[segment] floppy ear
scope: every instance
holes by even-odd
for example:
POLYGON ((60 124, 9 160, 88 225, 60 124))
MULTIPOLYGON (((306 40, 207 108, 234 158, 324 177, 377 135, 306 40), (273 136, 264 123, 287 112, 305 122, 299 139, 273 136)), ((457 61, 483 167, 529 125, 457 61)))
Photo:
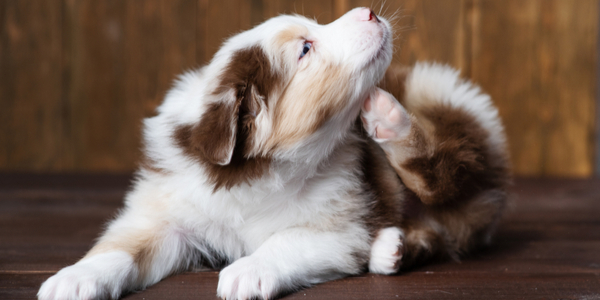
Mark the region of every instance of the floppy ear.
POLYGON ((235 148, 239 117, 239 109, 242 99, 238 99, 238 94, 234 89, 230 89, 220 95, 224 98, 217 102, 209 104, 200 121, 195 127, 191 136, 194 147, 201 155, 204 159, 213 164, 226 165, 230 163, 235 148))
POLYGON ((243 159, 252 141, 250 137, 256 130, 254 121, 261 109, 266 109, 266 96, 277 80, 277 75, 272 72, 269 61, 260 47, 253 47, 248 49, 241 50, 233 54, 231 61, 219 78, 220 83, 216 89, 209 97, 217 97, 216 101, 209 104, 200 121, 188 135, 191 139, 193 151, 198 153, 206 161, 212 164, 225 166, 238 159, 243 159))
POLYGON ((212 164, 225 165, 230 164, 235 152, 239 152, 240 156, 246 150, 248 139, 255 129, 254 119, 265 106, 263 97, 257 93, 257 89, 252 85, 249 86, 244 85, 234 88, 230 88, 225 91, 220 93, 220 101, 209 104, 200 121, 194 129, 191 138, 195 149, 200 152, 203 158, 212 164))

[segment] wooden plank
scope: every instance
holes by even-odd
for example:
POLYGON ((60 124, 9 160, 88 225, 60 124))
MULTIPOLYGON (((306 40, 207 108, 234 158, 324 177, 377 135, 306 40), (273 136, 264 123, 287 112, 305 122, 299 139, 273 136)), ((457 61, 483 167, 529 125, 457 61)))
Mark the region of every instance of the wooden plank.
MULTIPOLYGON (((599 77, 600 71, 600 61, 599 57, 600 47, 600 29, 597 36, 598 42, 596 48, 596 54, 597 52, 596 61, 596 74, 595 78, 596 84, 596 94, 595 113, 596 117, 595 138, 595 177, 600 177, 600 75, 599 77)), ((597 21, 600 23, 600 20, 597 21)))
MULTIPOLYGON (((55 271, 78 260, 89 248, 101 231, 103 223, 115 214, 120 206, 130 176, 101 176, 63 175, 59 176, 37 175, 30 176, 29 187, 21 185, 0 187, 0 259, 0 269, 24 271, 55 271), (48 186, 48 182, 63 182, 55 186, 48 186)), ((529 181, 517 185, 514 190, 520 201, 515 201, 501 226, 494 245, 485 251, 466 259, 460 265, 449 262, 419 268, 420 272, 434 272, 498 270, 552 272, 594 272, 590 265, 595 263, 596 253, 600 246, 600 222, 597 217, 600 213, 600 183, 596 180, 584 181, 545 181, 541 182, 529 181)))
MULTIPOLYGON (((309 298, 320 299, 429 299, 433 298, 456 299, 515 299, 580 298, 591 297, 600 293, 600 264, 597 254, 600 248, 600 183, 598 179, 586 180, 519 180, 511 190, 514 200, 492 246, 465 259, 461 263, 451 262, 434 263, 394 276, 380 276, 368 274, 326 283, 289 295, 285 299, 309 298)), ((0 299, 32 298, 41 283, 59 269, 75 262, 87 251, 101 230, 103 223, 116 213, 130 179, 128 175, 115 177, 103 175, 64 175, 58 176, 21 174, 11 179, 13 184, 0 185, 0 299)), ((167 298, 186 299, 214 299, 218 276, 216 271, 196 273, 189 272, 170 277, 144 291, 129 295, 124 299, 163 299, 167 298)), ((5 182, 7 174, 0 174, 0 183, 5 182)))
POLYGON ((197 24, 198 35, 197 35, 199 47, 203 47, 198 51, 199 63, 203 64, 209 62, 225 40, 227 38, 236 33, 250 28, 253 20, 252 16, 255 11, 250 9, 250 1, 234 0, 212 1, 198 0, 199 8, 204 11, 199 11, 199 20, 197 24))
POLYGON ((586 176, 593 173, 596 112, 595 89, 598 30, 598 1, 514 0, 503 2, 484 0, 417 1, 313 0, 300 1, 242 0, 213 1, 203 0, 143 0, 121 1, 58 0, 42 1, 0 1, 0 105, 0 169, 50 171, 73 170, 132 170, 139 153, 140 119, 151 114, 178 73, 210 59, 225 38, 280 13, 302 13, 326 24, 355 6, 371 6, 386 17, 398 12, 395 61, 410 65, 419 60, 431 60, 449 64, 463 70, 463 74, 483 86, 496 100, 506 124, 516 174, 586 176))
POLYGON ((73 173, 0 173, 0 191, 11 190, 26 190, 30 189, 35 190, 54 190, 77 189, 118 189, 125 190, 130 184, 133 177, 131 173, 87 173, 83 174, 73 173))
MULTIPOLYGON (((285 299, 531 299, 564 298, 585 295, 595 295, 598 291, 598 278, 592 274, 560 275, 543 275, 530 276, 516 275, 511 273, 492 275, 475 274, 458 278, 454 273, 413 273, 399 276, 385 276, 368 274, 362 276, 347 278, 326 283, 288 295, 285 299)), ((215 294, 217 279, 217 273, 208 273, 201 276, 190 276, 180 275, 162 282, 142 293, 132 294, 124 299, 162 299, 177 293, 178 299, 191 299, 195 295, 201 295, 201 299, 216 299, 215 294)))
MULTIPOLYGON (((403 64, 412 65, 418 61, 433 61, 450 65, 462 70, 468 67, 464 64, 469 61, 464 58, 462 50, 466 48, 465 44, 467 40, 465 39, 464 8, 461 1, 457 0, 449 1, 415 1, 406 1, 396 9, 403 9, 402 14, 408 17, 399 20, 407 22, 398 24, 400 37, 397 38, 395 44, 397 61, 403 64)), ((390 6, 388 10, 395 9, 390 6)))
POLYGON ((513 0, 503 2, 483 0, 476 2, 478 24, 473 43, 473 79, 492 95, 499 107, 506 126, 515 172, 524 175, 549 175, 590 176, 593 168, 594 104, 596 71, 592 66, 596 65, 598 25, 598 2, 593 0, 573 2, 569 1, 513 0))
POLYGON ((141 118, 154 115, 154 109, 162 100, 176 75, 196 64, 196 0, 98 1, 66 1, 71 41, 70 59, 69 109, 71 136, 71 145, 75 159, 73 170, 91 170, 128 171, 133 169, 139 154, 140 142, 141 118))
MULTIPOLYGON (((328 282, 288 295, 282 299, 450 299, 595 299, 600 291, 600 282, 597 274, 578 273, 574 274, 527 274, 508 272, 467 274, 440 272, 419 272, 392 276, 386 276, 369 274, 328 282)), ((127 295, 122 299, 183 299, 217 299, 216 290, 218 279, 218 272, 203 272, 201 273, 186 273, 170 277, 143 291, 127 295)), ((49 274, 41 273, 0 274, 0 297, 4 299, 32 299, 43 281, 48 278, 49 274)))
MULTIPOLYGON (((595 115, 596 119, 595 134, 595 173, 595 177, 600 177, 600 30, 597 31, 596 37, 597 41, 596 46, 596 55, 595 78, 596 90, 595 115)), ((600 16, 596 23, 600 25, 600 16)), ((600 13, 600 3, 597 8, 600 13)))
POLYGON ((542 91, 542 96, 547 102, 554 103, 552 116, 547 123, 549 127, 545 168, 547 175, 558 175, 588 176, 593 174, 594 152, 594 128, 596 119, 595 108, 596 88, 594 80, 597 76, 595 68, 598 51, 597 47, 598 25, 598 1, 591 0, 579 2, 575 5, 561 0, 554 0, 542 4, 541 14, 543 27, 540 60, 543 86, 542 91))
POLYGON ((334 0, 288 0, 282 1, 274 0, 265 1, 267 5, 266 4, 265 18, 269 18, 281 14, 297 14, 302 15, 308 18, 316 20, 320 24, 326 24, 331 22, 335 19, 334 14, 334 0))
POLYGON ((332 1, 319 1, 315 0, 299 1, 294 1, 254 0, 250 1, 236 0, 216 1, 198 0, 197 42, 199 46, 197 51, 198 63, 205 64, 209 62, 225 40, 229 37, 237 33, 251 28, 263 22, 269 18, 282 14, 288 14, 295 13, 304 14, 309 17, 315 17, 321 22, 327 23, 332 21, 333 11, 332 1))
POLYGON ((345 0, 334 0, 333 3, 333 15, 334 19, 336 19, 340 17, 355 7, 351 7, 349 1, 345 0))
POLYGON ((64 144, 64 132, 62 90, 62 62, 61 58, 62 40, 62 17, 60 0, 38 1, 32 0, 22 1, 0 1, 0 153, 0 170, 60 170, 64 168, 62 153, 64 144))
POLYGON ((209 57, 209 53, 207 53, 207 46, 206 41, 208 21, 208 8, 209 0, 198 0, 196 4, 197 7, 196 14, 196 61, 199 66, 207 64, 212 57, 209 57))

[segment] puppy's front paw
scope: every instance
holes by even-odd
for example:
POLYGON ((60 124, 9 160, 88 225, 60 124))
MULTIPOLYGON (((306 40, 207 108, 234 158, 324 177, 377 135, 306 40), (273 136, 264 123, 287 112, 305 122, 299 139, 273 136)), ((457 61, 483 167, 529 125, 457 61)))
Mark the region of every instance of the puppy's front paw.
POLYGON ((217 293, 218 297, 229 300, 236 299, 241 300, 257 298, 265 299, 269 299, 276 295, 277 289, 277 279, 275 271, 271 269, 257 259, 251 256, 247 256, 240 259, 224 269, 220 272, 217 293))
POLYGON ((123 286, 129 278, 133 262, 130 256, 121 252, 112 252, 110 253, 100 254, 83 260, 74 265, 64 268, 43 283, 37 295, 39 300, 66 299, 99 299, 116 298, 121 294, 123 286))
POLYGON ((403 253, 403 233, 398 227, 389 227, 380 230, 371 247, 371 255, 369 263, 369 270, 371 273, 386 274, 386 275, 395 273, 399 270, 403 253))
POLYGON ((37 295, 39 300, 62 299, 97 299, 108 298, 108 292, 100 284, 99 280, 94 273, 87 269, 77 265, 73 265, 63 269, 43 283, 37 295))
POLYGON ((382 142, 391 139, 400 139, 404 138, 409 134, 411 125, 410 117, 402 105, 390 94, 378 88, 375 93, 368 98, 363 105, 361 117, 365 129, 374 140, 378 142, 382 142))

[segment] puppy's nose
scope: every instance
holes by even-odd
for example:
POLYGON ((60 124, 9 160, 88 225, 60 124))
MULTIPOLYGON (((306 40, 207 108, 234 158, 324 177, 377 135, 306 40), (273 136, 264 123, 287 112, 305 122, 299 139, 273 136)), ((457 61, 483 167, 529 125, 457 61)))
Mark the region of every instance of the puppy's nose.
POLYGON ((362 21, 369 21, 378 22, 380 21, 372 10, 368 8, 363 8, 358 11, 359 16, 359 20, 362 21))

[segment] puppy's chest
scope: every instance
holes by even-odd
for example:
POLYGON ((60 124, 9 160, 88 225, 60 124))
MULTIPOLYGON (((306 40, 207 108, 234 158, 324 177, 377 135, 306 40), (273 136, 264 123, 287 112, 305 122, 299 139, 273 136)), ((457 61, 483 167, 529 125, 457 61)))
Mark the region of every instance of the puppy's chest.
POLYGON ((347 226, 348 222, 354 222, 359 218, 358 214, 366 211, 366 200, 362 199, 355 180, 340 180, 340 178, 318 176, 300 184, 290 185, 287 189, 268 195, 252 195, 250 190, 231 190, 232 195, 241 196, 243 198, 225 199, 219 212, 214 210, 211 219, 219 223, 224 233, 235 234, 244 245, 246 251, 252 252, 274 233, 295 227, 312 228, 316 230, 332 230, 347 226))

